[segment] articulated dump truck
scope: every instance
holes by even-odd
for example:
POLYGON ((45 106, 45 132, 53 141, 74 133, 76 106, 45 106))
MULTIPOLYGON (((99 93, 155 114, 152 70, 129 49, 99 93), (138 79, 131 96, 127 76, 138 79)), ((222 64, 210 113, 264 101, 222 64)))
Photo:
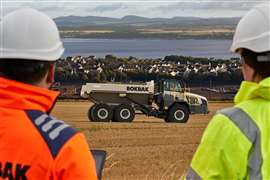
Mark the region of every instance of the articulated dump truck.
POLYGON ((184 123, 188 121, 190 114, 208 114, 208 103, 206 98, 202 96, 188 92, 186 88, 183 89, 182 82, 174 80, 161 80, 156 84, 152 81, 141 84, 128 84, 106 83, 87 83, 81 87, 81 96, 88 99, 95 104, 88 110, 88 116, 91 121, 98 122, 132 122, 136 113, 142 113, 148 116, 153 116, 164 119, 167 122, 184 123))

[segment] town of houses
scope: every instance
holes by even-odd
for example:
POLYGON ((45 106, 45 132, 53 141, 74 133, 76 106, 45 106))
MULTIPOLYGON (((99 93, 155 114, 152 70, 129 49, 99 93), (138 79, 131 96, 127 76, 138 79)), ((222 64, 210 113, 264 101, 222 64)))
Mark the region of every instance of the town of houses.
MULTIPOLYGON (((94 56, 90 56, 86 57, 80 56, 67 57, 57 61, 56 75, 57 87, 56 89, 61 90, 62 94, 67 94, 69 95, 78 94, 81 84, 88 82, 123 82, 128 80, 128 82, 135 81, 145 82, 147 80, 151 80, 159 76, 169 78, 175 78, 187 81, 188 85, 193 84, 199 86, 211 83, 218 80, 220 86, 221 85, 226 82, 233 85, 238 84, 241 80, 241 65, 239 59, 222 60, 210 59, 198 59, 189 57, 175 56, 169 56, 162 59, 140 59, 132 57, 124 58, 119 58, 108 54, 105 58, 98 58, 94 56), (236 80, 238 82, 232 82, 236 80)), ((220 90, 213 89, 215 92, 220 90)), ((211 85, 207 87, 212 88, 211 85)))
POLYGON ((84 57, 80 56, 68 57, 64 59, 58 61, 58 67, 64 71, 64 70, 68 71, 71 75, 75 75, 79 73, 82 73, 86 75, 92 72, 101 73, 109 69, 116 72, 124 73, 128 73, 132 72, 134 73, 138 72, 142 72, 146 74, 161 74, 173 77, 180 76, 184 78, 189 76, 190 73, 201 74, 210 74, 216 76, 220 73, 227 73, 240 71, 240 64, 238 59, 233 59, 222 62, 222 60, 215 64, 215 60, 208 59, 210 60, 207 63, 198 61, 199 62, 190 61, 182 62, 180 58, 179 61, 167 61, 163 59, 149 59, 143 60, 132 57, 128 58, 118 58, 111 55, 107 55, 104 59, 98 58, 94 56, 84 57))

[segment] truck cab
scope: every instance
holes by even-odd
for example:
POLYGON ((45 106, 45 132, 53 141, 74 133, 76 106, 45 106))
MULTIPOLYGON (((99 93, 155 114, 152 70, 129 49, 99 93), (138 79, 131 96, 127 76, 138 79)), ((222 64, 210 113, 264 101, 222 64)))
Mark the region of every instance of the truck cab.
POLYGON ((204 97, 196 94, 190 93, 188 89, 185 86, 183 82, 175 79, 172 79, 168 80, 160 80, 158 84, 158 90, 157 95, 159 96, 156 101, 160 106, 166 110, 170 109, 171 107, 177 103, 187 107, 189 113, 200 114, 204 114, 208 113, 208 106, 207 99, 204 97))

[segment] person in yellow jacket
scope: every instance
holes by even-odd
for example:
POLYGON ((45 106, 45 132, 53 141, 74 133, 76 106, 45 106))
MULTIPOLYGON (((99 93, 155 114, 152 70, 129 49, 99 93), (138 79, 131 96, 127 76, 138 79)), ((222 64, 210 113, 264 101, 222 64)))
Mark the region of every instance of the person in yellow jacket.
POLYGON ((234 99, 235 103, 234 107, 221 110, 213 117, 204 133, 200 144, 192 160, 191 165, 184 179, 224 179, 228 180, 241 179, 249 179, 253 180, 266 179, 270 179, 270 2, 258 6, 249 11, 240 21, 236 29, 231 50, 241 55, 242 67, 242 71, 244 79, 238 92, 234 99))

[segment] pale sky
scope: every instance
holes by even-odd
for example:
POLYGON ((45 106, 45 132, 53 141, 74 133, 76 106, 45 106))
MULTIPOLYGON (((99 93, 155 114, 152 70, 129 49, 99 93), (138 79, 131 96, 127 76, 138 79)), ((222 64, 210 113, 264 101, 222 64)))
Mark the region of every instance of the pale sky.
POLYGON ((2 0, 2 6, 1 10, 3 14, 5 14, 18 8, 25 7, 32 7, 44 12, 54 18, 60 16, 76 15, 77 16, 94 16, 115 17, 119 18, 128 15, 134 15, 148 17, 164 17, 169 18, 177 16, 185 16, 208 17, 239 17, 243 15, 254 6, 263 2, 267 2, 270 3, 270 0, 184 0, 134 0, 96 0, 92 1, 88 0, 67 0, 63 1, 51 0, 2 0))

